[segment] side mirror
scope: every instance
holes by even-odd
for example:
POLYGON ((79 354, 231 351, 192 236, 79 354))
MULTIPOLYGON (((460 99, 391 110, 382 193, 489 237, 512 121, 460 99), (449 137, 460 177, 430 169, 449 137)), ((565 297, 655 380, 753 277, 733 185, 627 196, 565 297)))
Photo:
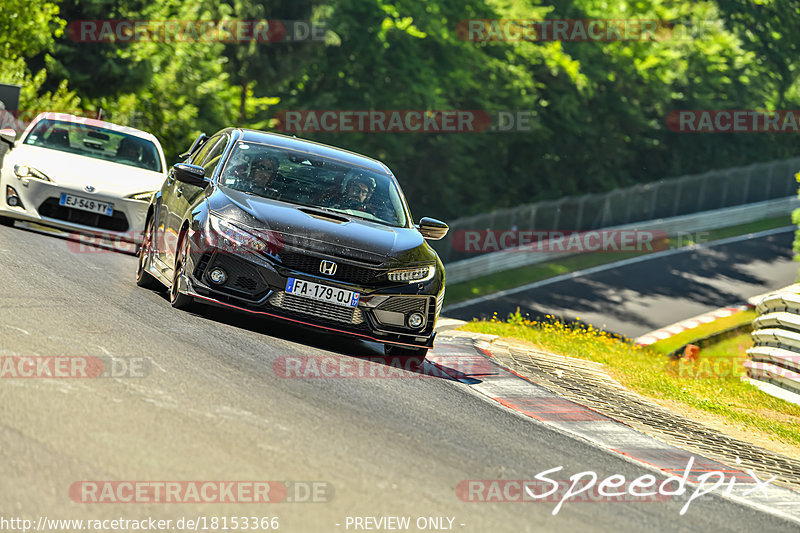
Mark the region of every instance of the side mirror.
POLYGON ((180 159, 184 159, 190 156, 196 152, 209 138, 205 133, 201 133, 193 143, 188 151, 178 156, 180 159))
POLYGON ((450 227, 445 223, 435 219, 427 217, 423 217, 420 221, 417 227, 420 232, 425 239, 436 240, 442 239, 447 233, 450 227))
POLYGON ((0 140, 1 140, 9 145, 9 147, 13 147, 16 140, 16 131, 10 128, 7 128, 0 130, 0 140))
POLYGON ((196 165, 180 163, 172 166, 172 172, 177 180, 183 183, 204 188, 211 182, 205 177, 205 172, 204 168, 196 165))

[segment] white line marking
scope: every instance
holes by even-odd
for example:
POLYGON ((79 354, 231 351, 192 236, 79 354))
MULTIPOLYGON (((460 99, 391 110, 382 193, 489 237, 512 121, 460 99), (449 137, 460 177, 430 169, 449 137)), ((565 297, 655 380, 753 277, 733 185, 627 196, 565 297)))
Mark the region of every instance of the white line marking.
POLYGON ((9 328, 23 333, 26 335, 30 335, 30 333, 24 329, 13 326, 7 325, 3 325, 7 328, 9 328))
POLYGON ((796 226, 788 226, 740 236, 732 237, 704 244, 690 246, 671 250, 667 250, 597 266, 564 274, 518 287, 506 290, 446 306, 442 309, 442 313, 497 299, 506 296, 552 284, 629 265, 697 250, 719 246, 736 242, 764 237, 796 230, 796 226))

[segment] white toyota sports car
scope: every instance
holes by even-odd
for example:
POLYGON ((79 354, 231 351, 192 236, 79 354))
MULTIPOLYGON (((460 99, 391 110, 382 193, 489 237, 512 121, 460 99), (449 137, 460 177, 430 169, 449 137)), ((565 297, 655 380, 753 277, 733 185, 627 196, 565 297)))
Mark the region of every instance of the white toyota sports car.
POLYGON ((83 233, 102 234, 120 240, 139 243, 150 199, 154 192, 160 189, 166 177, 166 163, 162 148, 155 136, 143 131, 98 120, 57 113, 43 113, 36 117, 17 140, 13 129, 0 130, 0 141, 9 146, 0 169, 0 223, 11 226, 16 219, 83 233))

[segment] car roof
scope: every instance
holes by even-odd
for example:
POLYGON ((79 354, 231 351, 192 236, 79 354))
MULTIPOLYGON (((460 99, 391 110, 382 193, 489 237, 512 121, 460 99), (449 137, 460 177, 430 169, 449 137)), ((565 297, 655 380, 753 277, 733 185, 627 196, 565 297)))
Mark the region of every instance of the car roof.
POLYGON ((278 147, 293 150, 340 161, 348 164, 362 167, 366 169, 382 173, 392 174, 386 165, 379 161, 357 153, 316 142, 280 134, 248 129, 238 129, 243 134, 239 141, 247 141, 267 144, 278 147))
POLYGON ((32 123, 38 122, 40 120, 47 119, 84 124, 134 136, 153 141, 160 146, 157 138, 152 134, 148 132, 127 126, 120 125, 93 118, 78 116, 66 113, 50 112, 45 112, 37 116, 32 123))

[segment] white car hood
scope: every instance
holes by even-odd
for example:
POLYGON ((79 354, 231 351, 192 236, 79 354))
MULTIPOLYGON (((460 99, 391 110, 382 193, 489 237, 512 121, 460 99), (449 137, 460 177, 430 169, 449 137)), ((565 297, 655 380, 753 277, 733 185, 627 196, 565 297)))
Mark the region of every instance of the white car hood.
POLYGON ((159 190, 166 177, 166 172, 156 172, 118 163, 46 148, 24 145, 19 145, 7 154, 3 163, 4 171, 12 171, 15 164, 27 165, 42 172, 56 184, 66 187, 82 189, 88 185, 94 186, 96 193, 107 194, 123 197, 132 194, 159 190))

